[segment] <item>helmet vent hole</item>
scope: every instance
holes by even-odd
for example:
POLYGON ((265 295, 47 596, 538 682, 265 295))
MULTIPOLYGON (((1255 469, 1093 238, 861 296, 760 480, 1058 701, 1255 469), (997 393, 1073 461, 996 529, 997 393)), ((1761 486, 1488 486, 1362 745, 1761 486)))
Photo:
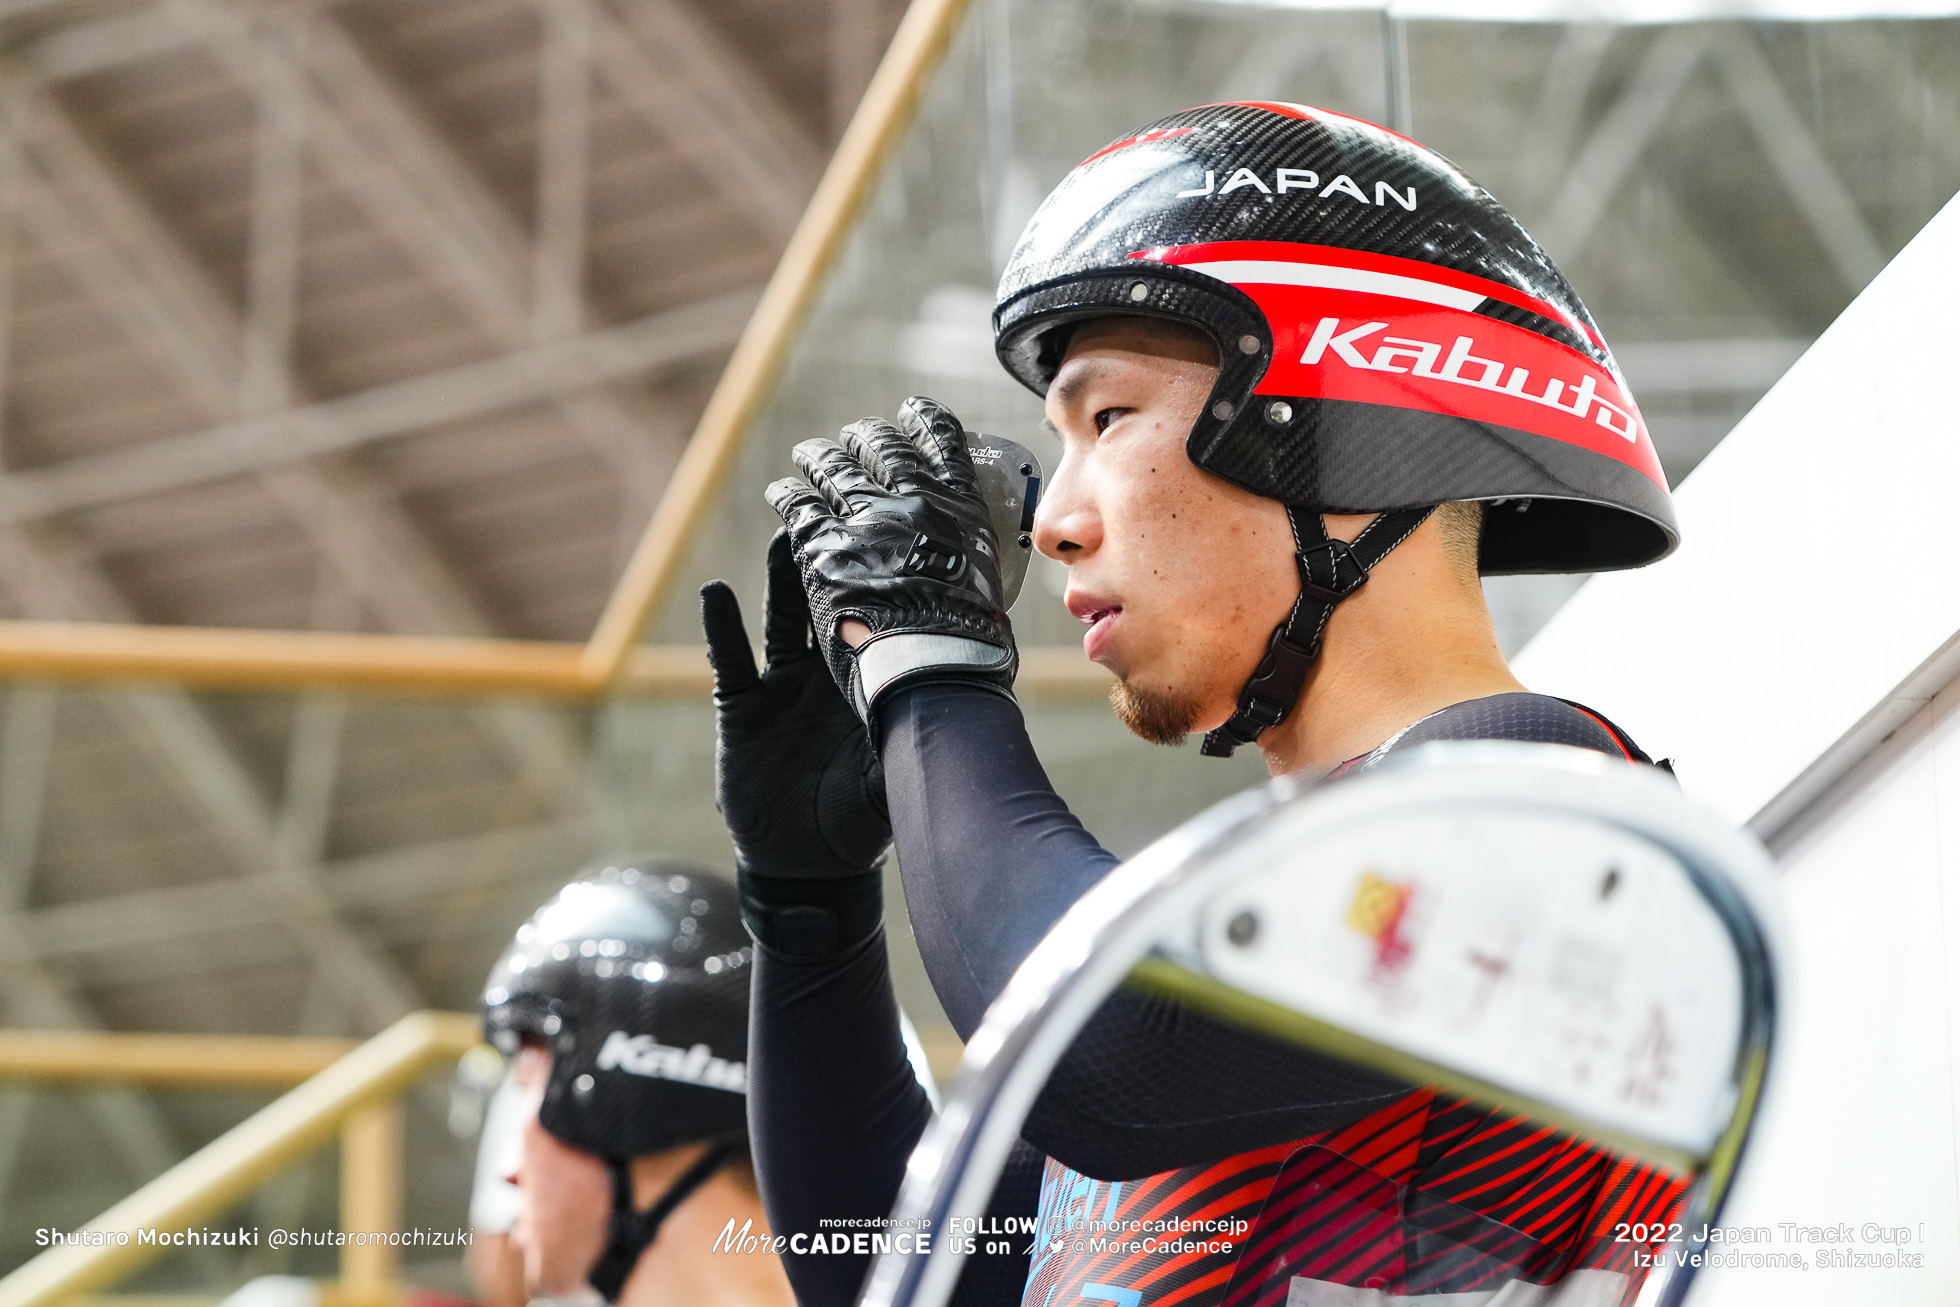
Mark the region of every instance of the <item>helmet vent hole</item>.
POLYGON ((1266 412, 1267 421, 1276 426, 1285 426, 1293 420, 1294 414, 1293 406, 1285 401, 1274 401, 1268 405, 1266 412))
POLYGON ((1212 406, 1211 411, 1214 418, 1222 421, 1231 419, 1236 411, 1234 406, 1229 400, 1219 400, 1212 406))
POLYGON ((1247 355, 1255 355, 1260 351, 1261 345, 1260 339, 1256 335, 1246 334, 1239 337, 1238 346, 1241 352, 1247 355))
POLYGON ((1133 284, 1129 292, 1129 299, 1134 302, 1140 302, 1148 298, 1149 289, 1146 283, 1140 281, 1133 284))

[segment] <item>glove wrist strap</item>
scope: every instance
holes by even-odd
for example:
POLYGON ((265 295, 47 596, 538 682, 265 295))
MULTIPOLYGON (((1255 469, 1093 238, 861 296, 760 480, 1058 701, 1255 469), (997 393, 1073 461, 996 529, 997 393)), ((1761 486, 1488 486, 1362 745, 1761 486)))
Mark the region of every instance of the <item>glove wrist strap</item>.
POLYGON ((824 878, 760 875, 738 866, 737 882, 744 924, 757 942, 779 956, 798 961, 821 961, 848 951, 876 932, 883 920, 882 870, 877 867, 857 875, 824 878))
POLYGON ((1233 716, 1205 736, 1200 752, 1209 757, 1229 757, 1238 746, 1253 743, 1261 734, 1284 721, 1296 704, 1311 666, 1319 657, 1324 629, 1336 606, 1366 584, 1370 570, 1426 520, 1434 507, 1380 513, 1350 544, 1330 537, 1319 512, 1288 504, 1287 512, 1294 536, 1301 591, 1285 621, 1273 632, 1266 655, 1242 690, 1233 716))
POLYGON ((949 634, 900 630, 872 637, 856 650, 854 684, 856 707, 868 722, 881 695, 920 675, 968 674, 993 683, 1012 671, 1015 651, 977 639, 949 634))

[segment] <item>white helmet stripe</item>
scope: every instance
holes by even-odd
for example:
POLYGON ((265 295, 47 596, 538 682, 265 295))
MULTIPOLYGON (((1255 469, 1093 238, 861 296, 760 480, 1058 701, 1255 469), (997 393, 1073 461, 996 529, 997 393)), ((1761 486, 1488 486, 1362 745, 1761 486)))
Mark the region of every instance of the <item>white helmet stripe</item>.
POLYGON ((1463 311, 1472 311, 1488 298, 1482 293, 1406 276, 1363 269, 1319 264, 1261 260, 1226 260, 1185 264, 1185 268, 1237 286, 1256 284, 1290 285, 1375 293, 1431 303, 1463 311))

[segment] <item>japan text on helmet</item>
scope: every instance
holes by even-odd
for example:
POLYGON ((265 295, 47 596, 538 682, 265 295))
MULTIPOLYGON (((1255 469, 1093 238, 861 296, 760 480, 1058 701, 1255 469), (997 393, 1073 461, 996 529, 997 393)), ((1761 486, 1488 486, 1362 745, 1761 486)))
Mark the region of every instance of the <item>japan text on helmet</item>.
POLYGON ((482 1000, 485 1035, 509 1057, 527 1034, 543 1040, 553 1058, 539 1114, 540 1124, 559 1139, 604 1157, 623 1160, 705 1140, 731 1140, 746 1134, 747 1003, 752 944, 741 924, 735 889, 715 873, 690 864, 662 860, 603 866, 568 884, 525 924, 491 972, 482 1000))
POLYGON ((1072 322, 1115 315, 1161 316, 1202 328, 1219 348, 1220 376, 1186 443, 1196 465, 1254 492, 1322 513, 1386 512, 1472 499, 1488 503, 1480 566, 1485 573, 1602 570, 1642 565, 1669 553, 1678 537, 1663 473, 1641 416, 1592 317, 1547 255, 1503 206, 1441 155, 1377 125, 1303 105, 1253 101, 1187 109, 1111 145, 1077 167, 1047 199, 1022 236, 1002 279, 995 317, 998 353, 1011 374, 1040 394, 1055 377, 1072 322))

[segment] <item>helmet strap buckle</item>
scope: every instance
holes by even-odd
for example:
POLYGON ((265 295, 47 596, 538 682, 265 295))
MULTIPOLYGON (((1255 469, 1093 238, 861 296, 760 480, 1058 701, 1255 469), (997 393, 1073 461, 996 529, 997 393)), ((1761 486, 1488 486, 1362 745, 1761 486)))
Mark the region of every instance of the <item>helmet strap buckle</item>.
POLYGON ((1363 586, 1368 578, 1368 571, 1348 542, 1329 537, 1304 547, 1298 547, 1298 532, 1296 527, 1296 561, 1304 597, 1329 605, 1337 604, 1363 586))
POLYGON ((1255 742, 1260 735, 1285 721, 1296 704, 1312 666, 1320 654, 1322 635, 1336 605, 1366 585, 1370 570, 1407 537, 1435 510, 1431 507, 1381 513, 1349 543, 1330 537, 1318 511, 1289 504, 1286 509, 1293 532, 1301 590, 1285 622, 1274 630, 1266 655, 1243 687, 1234 714, 1219 727, 1207 733, 1201 746, 1203 756, 1230 757, 1238 746, 1255 742))

